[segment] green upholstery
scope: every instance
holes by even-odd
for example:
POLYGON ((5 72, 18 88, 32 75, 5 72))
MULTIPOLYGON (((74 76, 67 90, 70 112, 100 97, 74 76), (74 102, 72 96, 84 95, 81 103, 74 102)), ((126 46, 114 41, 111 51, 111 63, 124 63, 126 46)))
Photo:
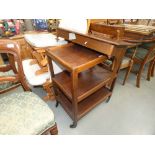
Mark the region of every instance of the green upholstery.
MULTIPOLYGON (((122 64, 130 63, 129 62, 131 59, 127 57, 123 57, 122 62, 122 64)), ((111 66, 112 64, 112 60, 107 59, 104 63, 108 66, 111 66)))
MULTIPOLYGON (((0 90, 3 90, 8 88, 14 85, 16 85, 12 82, 6 82, 2 84, 0 84, 0 90)), ((0 72, 0 77, 3 76, 10 76, 14 75, 13 71, 11 70, 7 72, 0 72)))
MULTIPOLYGON (((148 50, 143 48, 139 47, 136 52, 135 57, 139 59, 144 60, 145 57, 148 52, 148 50)), ((126 55, 127 57, 131 57, 133 55, 134 49, 133 48, 129 48, 128 50, 127 48, 126 55)))
POLYGON ((20 134, 24 135, 37 134, 41 134, 55 124, 54 117, 54 115, 52 111, 45 102, 32 92, 21 92, 19 93, 14 93, 6 97, 2 97, 0 100, 0 135, 20 135, 20 134))
POLYGON ((155 42, 150 42, 152 43, 144 43, 140 46, 147 49, 148 49, 153 46, 155 46, 155 42))
POLYGON ((104 62, 107 66, 108 66, 112 65, 112 61, 108 59, 104 62))

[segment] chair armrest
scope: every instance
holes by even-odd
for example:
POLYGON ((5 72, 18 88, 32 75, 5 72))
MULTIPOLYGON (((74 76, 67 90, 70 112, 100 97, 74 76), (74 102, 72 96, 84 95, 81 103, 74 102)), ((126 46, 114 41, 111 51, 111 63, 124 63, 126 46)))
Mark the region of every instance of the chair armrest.
POLYGON ((10 82, 17 82, 19 79, 19 77, 15 75, 16 76, 1 76, 0 79, 0 83, 3 83, 7 81, 10 82))
POLYGON ((10 64, 8 65, 4 65, 0 66, 0 71, 2 72, 6 72, 10 70, 11 70, 11 65, 10 64))

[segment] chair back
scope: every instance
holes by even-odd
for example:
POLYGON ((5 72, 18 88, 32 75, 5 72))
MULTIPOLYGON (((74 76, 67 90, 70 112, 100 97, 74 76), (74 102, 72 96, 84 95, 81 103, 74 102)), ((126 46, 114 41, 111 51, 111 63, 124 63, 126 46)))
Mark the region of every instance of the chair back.
POLYGON ((7 39, 1 39, 0 42, 0 54, 2 53, 7 55, 8 57, 9 62, 5 65, 1 65, 0 68, 0 85, 2 86, 3 84, 10 83, 10 82, 18 85, 14 85, 8 88, 8 86, 6 89, 0 90, 0 93, 6 92, 7 91, 16 87, 16 86, 21 84, 23 86, 24 90, 30 90, 26 82, 23 70, 21 57, 20 54, 20 47, 17 42, 7 39), (8 74, 9 71, 12 71, 12 75, 8 74))
POLYGON ((117 25, 108 25, 101 23, 92 23, 91 22, 89 31, 95 34, 99 33, 97 34, 100 35, 98 34, 103 35, 107 35, 108 37, 108 34, 111 38, 115 38, 119 40, 120 39, 124 36, 125 27, 124 27, 117 25))

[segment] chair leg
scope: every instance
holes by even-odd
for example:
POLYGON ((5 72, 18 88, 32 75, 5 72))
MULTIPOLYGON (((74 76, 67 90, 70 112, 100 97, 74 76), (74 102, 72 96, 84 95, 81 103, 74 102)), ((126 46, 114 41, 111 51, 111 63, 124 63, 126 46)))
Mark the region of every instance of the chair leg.
MULTIPOLYGON (((117 78, 116 78, 110 83, 109 88, 112 93, 113 92, 117 78)), ((106 102, 108 103, 110 100, 112 96, 111 94, 107 99, 106 102)))
POLYGON ((147 80, 150 81, 151 73, 153 65, 154 62, 152 60, 149 65, 147 76, 147 80))
POLYGON ((53 135, 58 135, 58 133, 57 124, 55 124, 50 130, 50 134, 53 135))
POLYGON ((151 76, 154 77, 155 64, 155 60, 154 62, 151 70, 151 76))
POLYGON ((140 82, 141 76, 144 66, 144 64, 142 64, 139 70, 137 76, 136 85, 139 89, 140 87, 140 82))
POLYGON ((22 79, 21 82, 22 88, 23 86, 24 91, 31 91, 30 87, 28 86, 25 79, 22 79))
POLYGON ((133 61, 132 61, 126 72, 124 80, 122 85, 125 85, 125 83, 128 78, 128 77, 133 65, 133 61))
POLYGON ((48 135, 50 133, 52 135, 58 135, 58 133, 57 124, 55 122, 55 125, 49 129, 42 133, 42 135, 48 135))
POLYGON ((44 91, 45 90, 47 94, 44 98, 45 101, 51 100, 55 100, 55 96, 53 92, 52 91, 52 87, 51 89, 52 85, 50 82, 45 83, 43 86, 44 91))

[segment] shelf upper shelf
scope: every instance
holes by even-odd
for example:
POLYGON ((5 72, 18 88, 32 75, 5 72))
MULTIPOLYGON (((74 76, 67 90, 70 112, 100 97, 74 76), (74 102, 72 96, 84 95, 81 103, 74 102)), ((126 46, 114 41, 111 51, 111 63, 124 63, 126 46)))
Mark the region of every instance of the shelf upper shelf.
MULTIPOLYGON (((78 77, 78 81, 77 96, 78 102, 79 102, 87 97, 102 87, 106 84, 108 84, 114 77, 115 79, 114 73, 113 73, 110 71, 106 70, 99 66, 96 66, 92 68, 80 73, 78 77)), ((53 78, 53 82, 55 82, 67 97, 71 100, 72 100, 71 86, 72 82, 71 77, 69 72, 65 71, 62 72, 54 76, 56 77, 53 78)))
POLYGON ((63 45, 65 46, 61 46, 54 48, 48 48, 47 51, 47 55, 49 55, 52 59, 53 60, 58 62, 63 66, 70 71, 77 70, 78 70, 80 73, 82 69, 83 70, 87 69, 88 64, 90 69, 90 65, 95 66, 95 64, 98 64, 102 62, 107 59, 107 57, 101 54, 87 48, 83 47, 82 46, 70 43, 71 44, 63 45))

